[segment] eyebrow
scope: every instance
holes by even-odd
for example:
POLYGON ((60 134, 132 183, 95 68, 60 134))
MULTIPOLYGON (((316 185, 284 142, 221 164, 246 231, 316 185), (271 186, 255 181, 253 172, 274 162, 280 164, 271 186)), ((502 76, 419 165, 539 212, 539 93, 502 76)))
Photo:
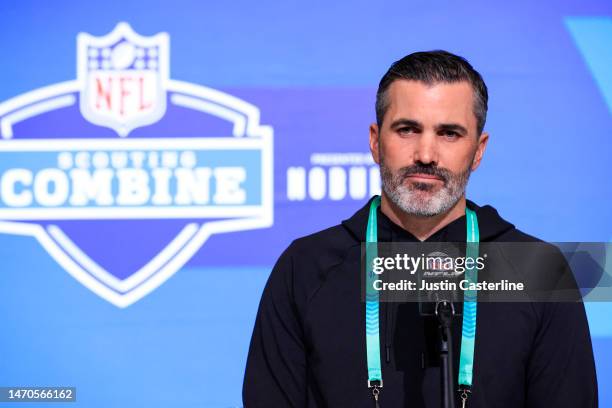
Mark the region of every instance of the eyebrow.
POLYGON ((436 126, 436 131, 440 132, 441 131, 453 131, 458 133, 462 135, 467 135, 468 131, 467 130, 464 126, 457 124, 453 123, 449 123, 447 124, 440 124, 436 126))
POLYGON ((391 123, 390 128, 395 129, 401 127, 412 127, 422 129, 423 127, 422 123, 419 122, 415 120, 403 118, 395 120, 391 123))

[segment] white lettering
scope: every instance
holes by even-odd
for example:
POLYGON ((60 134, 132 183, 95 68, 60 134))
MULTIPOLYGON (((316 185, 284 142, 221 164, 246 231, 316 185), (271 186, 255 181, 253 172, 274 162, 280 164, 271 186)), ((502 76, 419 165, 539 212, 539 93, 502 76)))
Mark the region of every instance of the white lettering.
POLYGON ((202 205, 209 203, 210 176, 211 172, 210 168, 196 168, 195 171, 189 169, 179 168, 175 170, 175 174, 177 181, 177 193, 175 197, 175 203, 181 205, 189 205, 193 203, 202 205))
MULTIPOLYGON (((113 201, 112 190, 111 192, 113 172, 111 169, 103 169, 97 170, 91 173, 87 170, 81 169, 73 169, 69 172, 72 183, 72 193, 70 197, 70 204, 77 206, 83 206, 88 205, 90 200, 95 200, 96 204, 101 205, 112 205, 113 201)), ((94 162, 96 156, 94 154, 94 162)))
POLYGON ((59 169, 47 168, 38 172, 34 180, 34 194, 38 203, 43 206, 58 206, 64 204, 68 198, 69 190, 69 186, 68 179, 65 172, 59 169))
POLYGON ((32 193, 28 190, 24 188, 20 193, 16 193, 15 185, 19 183, 26 187, 31 185, 33 178, 31 170, 15 168, 7 171, 4 173, 0 187, 0 195, 2 199, 8 206, 17 207, 25 207, 31 205, 32 201, 32 193))
POLYGON ((214 197, 215 204, 241 204, 246 202, 246 192, 240 186, 246 179, 246 172, 244 168, 240 167, 221 167, 214 170, 215 181, 216 185, 216 191, 214 197))
POLYGON ((117 204, 122 205, 143 205, 148 201, 150 194, 150 190, 148 184, 149 178, 147 172, 142 169, 125 168, 127 169, 119 169, 117 172, 117 176, 119 180, 119 192, 117 198, 117 204))

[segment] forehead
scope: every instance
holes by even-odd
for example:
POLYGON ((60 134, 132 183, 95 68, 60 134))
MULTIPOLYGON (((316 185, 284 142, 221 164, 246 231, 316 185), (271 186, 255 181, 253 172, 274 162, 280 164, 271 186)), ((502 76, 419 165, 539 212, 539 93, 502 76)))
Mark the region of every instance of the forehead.
POLYGON ((473 110, 474 95, 471 84, 466 81, 454 83, 440 83, 428 84, 417 81, 399 79, 393 82, 387 92, 387 109, 384 122, 389 123, 399 119, 409 119, 416 120, 425 124, 450 123, 458 123, 469 129, 475 129, 476 121, 473 110))

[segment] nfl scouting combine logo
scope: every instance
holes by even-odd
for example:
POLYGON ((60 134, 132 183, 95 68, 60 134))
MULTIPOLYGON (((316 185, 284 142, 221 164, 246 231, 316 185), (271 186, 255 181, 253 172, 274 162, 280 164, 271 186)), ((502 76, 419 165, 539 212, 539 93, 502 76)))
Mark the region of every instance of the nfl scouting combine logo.
POLYGON ((0 232, 33 236, 64 269, 90 290, 118 307, 125 307, 141 299, 164 282, 185 264, 212 234, 270 227, 273 221, 272 127, 259 125, 259 109, 233 96, 202 86, 169 79, 169 38, 165 32, 146 38, 137 34, 125 23, 120 23, 110 34, 100 37, 80 33, 77 42, 77 79, 41 88, 0 103, 0 232))

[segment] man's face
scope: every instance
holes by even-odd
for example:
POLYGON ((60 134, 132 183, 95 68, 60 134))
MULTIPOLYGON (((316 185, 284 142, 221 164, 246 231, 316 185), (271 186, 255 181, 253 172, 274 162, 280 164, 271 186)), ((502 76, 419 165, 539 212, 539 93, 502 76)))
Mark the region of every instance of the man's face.
POLYGON ((473 111, 474 99, 472 87, 468 82, 427 84, 415 81, 395 80, 387 90, 387 110, 380 130, 376 124, 370 125, 370 146, 374 159, 380 166, 384 192, 391 201, 406 213, 423 216, 431 216, 443 213, 452 208, 463 195, 470 173, 478 167, 489 137, 485 132, 478 139, 476 118, 473 111))

